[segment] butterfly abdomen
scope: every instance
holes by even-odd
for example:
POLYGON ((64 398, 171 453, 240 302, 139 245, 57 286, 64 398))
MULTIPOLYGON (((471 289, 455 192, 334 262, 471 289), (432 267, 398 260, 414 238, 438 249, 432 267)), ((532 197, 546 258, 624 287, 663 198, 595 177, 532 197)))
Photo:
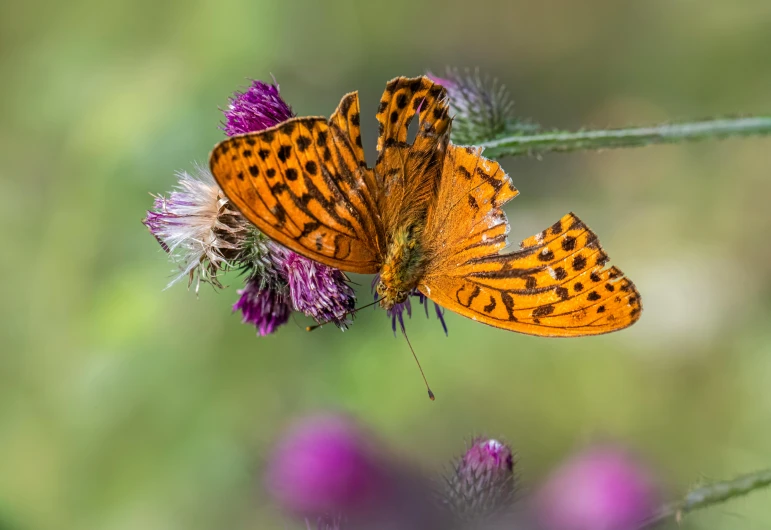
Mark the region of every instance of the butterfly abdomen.
POLYGON ((392 308, 394 304, 403 302, 412 290, 416 287, 425 267, 425 255, 420 243, 420 235, 423 229, 422 223, 413 222, 404 225, 393 233, 388 246, 388 251, 380 272, 380 284, 377 291, 382 298, 381 305, 386 308, 392 308))

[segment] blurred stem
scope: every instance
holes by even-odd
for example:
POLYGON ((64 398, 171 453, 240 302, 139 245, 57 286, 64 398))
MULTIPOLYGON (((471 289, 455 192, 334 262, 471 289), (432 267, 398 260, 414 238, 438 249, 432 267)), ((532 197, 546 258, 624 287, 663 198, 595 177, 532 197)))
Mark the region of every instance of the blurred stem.
POLYGON ((636 127, 620 129, 588 130, 573 132, 558 131, 554 132, 511 136, 482 143, 485 148, 485 155, 491 158, 498 158, 506 156, 539 155, 544 153, 642 146, 661 143, 670 143, 736 136, 763 135, 771 134, 771 116, 715 119, 675 124, 664 124, 647 127, 636 127))
POLYGON ((771 468, 745 475, 733 480, 718 482, 700 487, 691 491, 681 500, 662 507, 659 512, 644 523, 640 528, 646 528, 674 518, 679 522, 683 515, 689 512, 718 504, 766 487, 771 486, 771 468))

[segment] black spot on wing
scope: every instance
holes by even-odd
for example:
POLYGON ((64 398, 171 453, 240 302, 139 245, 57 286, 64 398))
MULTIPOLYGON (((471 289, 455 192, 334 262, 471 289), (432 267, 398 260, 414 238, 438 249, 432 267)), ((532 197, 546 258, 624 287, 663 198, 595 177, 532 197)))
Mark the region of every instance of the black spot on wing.
POLYGON ((470 293, 468 293, 468 297, 465 302, 461 300, 461 296, 465 296, 468 289, 468 285, 464 285, 456 291, 456 300, 462 305, 466 307, 470 307, 474 299, 480 294, 481 290, 480 286, 474 286, 470 293))
POLYGON ((548 305, 544 305, 537 308, 533 310, 532 315, 534 317, 539 317, 546 316, 550 314, 554 311, 554 306, 549 304, 548 305))
POLYGON ((312 141, 308 136, 301 135, 296 139, 295 143, 299 151, 303 152, 311 145, 312 141))
POLYGON ((501 293, 501 299, 507 311, 509 320, 515 322, 518 320, 514 314, 514 301, 510 294, 505 291, 501 293))
POLYGON ((288 145, 283 145, 278 149, 277 154, 278 157, 281 162, 286 162, 287 159, 291 156, 292 146, 288 145))
POLYGON ((485 305, 482 309, 487 313, 488 313, 492 312, 495 308, 497 304, 495 299, 492 295, 489 298, 489 304, 485 305))

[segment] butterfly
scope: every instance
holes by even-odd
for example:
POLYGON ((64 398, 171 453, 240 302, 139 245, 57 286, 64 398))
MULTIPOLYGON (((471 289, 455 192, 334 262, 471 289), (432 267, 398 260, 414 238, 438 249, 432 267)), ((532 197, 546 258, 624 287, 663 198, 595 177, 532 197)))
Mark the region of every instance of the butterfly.
POLYGON ((625 328, 639 319, 642 301, 633 283, 616 267, 605 268, 609 260, 596 235, 571 212, 545 230, 523 241, 518 251, 503 253, 510 227, 502 206, 519 194, 499 163, 482 157, 482 148, 454 145, 450 140, 451 118, 446 90, 426 77, 401 77, 388 81, 377 111, 379 127, 375 168, 367 166, 362 145, 358 92, 346 94, 331 117, 297 117, 262 131, 229 138, 216 145, 209 156, 212 174, 230 201, 264 234, 290 249, 313 260, 351 273, 380 274, 376 288, 382 308, 390 309, 417 290, 441 306, 485 324, 531 335, 564 337, 602 334, 625 328), (415 116, 419 118, 414 140, 408 142, 408 127, 415 116))

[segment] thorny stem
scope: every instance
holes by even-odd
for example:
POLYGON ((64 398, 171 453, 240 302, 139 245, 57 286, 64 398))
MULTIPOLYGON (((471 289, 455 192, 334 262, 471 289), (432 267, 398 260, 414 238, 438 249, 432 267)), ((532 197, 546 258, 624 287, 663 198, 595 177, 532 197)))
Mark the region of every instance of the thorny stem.
POLYGON ((572 132, 560 131, 510 136, 485 142, 480 145, 485 148, 485 155, 492 158, 500 158, 506 156, 538 155, 553 152, 568 152, 572 151, 627 147, 636 147, 662 143, 676 143, 682 141, 692 141, 713 138, 724 138, 734 136, 766 135, 771 134, 771 116, 746 117, 714 119, 691 122, 619 129, 587 130, 572 132))
POLYGON ((766 469, 741 476, 733 480, 718 482, 700 487, 691 491, 681 500, 664 506, 655 514, 641 525, 640 528, 648 528, 673 518, 678 521, 686 513, 721 503, 737 497, 742 496, 759 489, 771 486, 771 469, 766 469))

